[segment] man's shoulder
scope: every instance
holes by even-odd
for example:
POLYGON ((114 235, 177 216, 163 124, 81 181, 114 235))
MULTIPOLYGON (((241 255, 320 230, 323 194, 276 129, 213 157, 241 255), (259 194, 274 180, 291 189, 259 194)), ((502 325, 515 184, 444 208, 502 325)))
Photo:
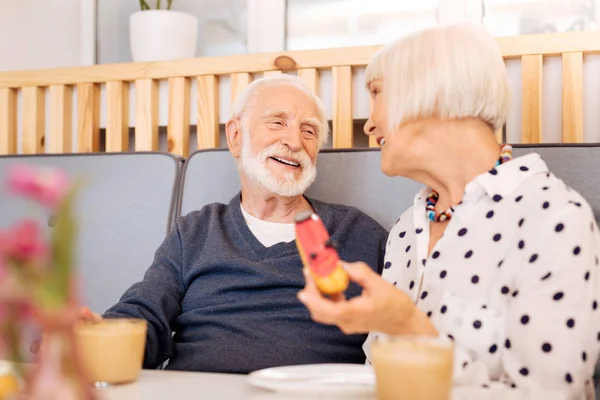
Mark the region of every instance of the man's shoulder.
POLYGON ((196 231, 203 229, 207 229, 214 224, 224 220, 230 205, 221 203, 212 203, 204 206, 201 209, 192 211, 183 216, 179 216, 176 221, 177 229, 182 233, 188 233, 191 231, 196 231))
POLYGON ((334 227, 344 227, 371 232, 376 235, 380 235, 387 236, 388 232, 383 226, 370 216, 356 207, 342 204, 325 202, 314 199, 310 199, 317 209, 317 212, 334 227))

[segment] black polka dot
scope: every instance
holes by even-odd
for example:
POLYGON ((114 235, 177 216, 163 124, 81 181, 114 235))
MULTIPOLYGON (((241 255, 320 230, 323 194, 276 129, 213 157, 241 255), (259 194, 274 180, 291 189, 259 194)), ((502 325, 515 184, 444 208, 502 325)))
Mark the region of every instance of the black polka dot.
POLYGON ((419 234, 423 232, 423 229, 421 228, 417 228, 416 230, 416 234, 419 234))
POLYGON ((393 285, 396 286, 397 286, 397 282, 394 282, 393 285))
POLYGON ((530 257, 529 262, 529 263, 533 263, 537 260, 538 256, 537 254, 534 254, 530 257))
POLYGON ((486 389, 489 388, 489 385, 485 384, 482 384, 482 388, 486 389))
POLYGON ((497 194, 493 196, 493 200, 496 202, 498 202, 502 200, 502 196, 501 196, 497 194))
POLYGON ((528 323, 530 319, 528 315, 523 315, 521 318, 521 323, 524 325, 528 324, 528 323))
POLYGON ((425 292, 422 292, 420 297, 421 299, 425 299, 426 298, 428 293, 426 292, 428 291, 423 291, 425 292))
POLYGON ((561 232, 564 228, 564 224, 562 223, 560 223, 555 226, 555 231, 557 232, 561 232))
POLYGON ((582 352, 582 361, 585 362, 587 361, 587 354, 584 350, 584 352, 582 352))
POLYGON ((517 387, 518 386, 514 383, 511 383, 511 388, 513 388, 513 389, 517 387))
POLYGON ((574 382, 573 381, 572 377, 570 373, 567 373, 565 376, 565 378, 566 382, 570 384, 570 383, 574 382))
POLYGON ((411 264, 411 260, 408 260, 407 263, 407 268, 409 268, 411 264))
POLYGON ((510 339, 506 339, 505 342, 505 348, 509 349, 511 348, 511 344, 510 339))
POLYGON ((424 259, 422 261, 422 265, 425 266, 426 266, 426 261, 428 260, 424 259))
POLYGON ((465 228, 461 228, 458 232, 458 236, 462 237, 463 236, 467 233, 467 229, 465 228))
POLYGON ((525 166, 521 166, 519 169, 524 172, 528 171, 529 169, 529 168, 525 166))
POLYGON ((546 353, 549 353, 552 349, 552 347, 550 343, 544 343, 542 346, 542 351, 546 353))
POLYGON ((524 219, 521 219, 518 224, 519 228, 520 227, 523 225, 524 221, 524 219))
POLYGON ((477 275, 473 275, 475 276, 472 276, 471 281, 473 284, 477 284, 479 281, 479 277, 477 275))
POLYGON ((575 255, 579 255, 581 251, 580 247, 578 246, 576 246, 573 250, 573 254, 575 255))
POLYGON ((519 290, 515 290, 512 294, 513 299, 514 298, 517 297, 519 292, 517 291, 519 290))
POLYGON ((494 215, 494 211, 492 210, 491 210, 486 214, 486 218, 491 219, 494 215))
POLYGON ((496 242, 500 241, 502 236, 500 235, 502 234, 498 233, 493 236, 493 240, 496 242))
POLYGON ((547 202, 544 202, 542 206, 544 208, 542 209, 546 209, 549 208, 550 204, 550 203, 546 201, 547 202))
POLYGON ((502 266, 503 262, 503 260, 499 261, 499 262, 497 266, 500 267, 502 266))
POLYGON ((581 207, 581 203, 573 201, 569 201, 569 203, 574 205, 578 207, 581 207))
POLYGON ((462 367, 463 369, 467 367, 468 366, 468 362, 465 361, 462 365, 462 367))
POLYGON ((549 189, 549 187, 548 186, 544 186, 542 189, 543 191, 544 189, 544 191, 549 189))
POLYGON ((494 344, 489 348, 489 353, 493 354, 494 353, 497 351, 497 346, 498 345, 494 344))
POLYGON ((522 240, 520 240, 518 244, 518 248, 521 249, 523 249, 525 246, 525 242, 522 240))
POLYGON ((550 277, 552 273, 550 272, 549 272, 541 278, 541 280, 545 280, 549 278, 550 277))
POLYGON ((566 323, 567 327, 572 328, 575 326, 575 322, 574 319, 568 319, 566 323))
POLYGON ((523 196, 519 195, 521 196, 519 196, 515 198, 515 202, 520 202, 522 200, 523 196))
POLYGON ((415 282, 413 281, 411 281, 409 285, 409 289, 412 290, 414 288, 415 282))
POLYGON ((592 309, 595 310, 597 309, 598 304, 596 300, 594 300, 592 304, 592 309))
POLYGON ((408 252, 410 251, 411 247, 410 245, 406 247, 405 252, 409 253, 408 252))
POLYGON ((400 238, 404 238, 406 234, 406 231, 404 231, 400 233, 399 236, 400 238))
POLYGON ((430 317, 432 316, 432 312, 430 310, 428 313, 427 311, 427 316, 430 317))
POLYGON ((392 265, 392 263, 388 261, 388 262, 385 263, 384 268, 385 269, 389 269, 392 265))
POLYGON ((448 272, 444 270, 440 272, 440 278, 443 279, 446 277, 447 273, 448 272))
POLYGON ((435 251, 434 253, 433 251, 432 257, 433 259, 437 259, 440 255, 440 252, 439 251, 435 251))
POLYGON ((501 293, 505 295, 509 293, 510 290, 509 289, 507 286, 503 286, 501 289, 501 293))
POLYGON ((584 276, 584 278, 587 282, 589 279, 590 275, 590 271, 587 271, 584 276))
POLYGON ((469 258, 473 255, 473 251, 471 250, 469 250, 465 255, 464 257, 468 259, 469 258))
POLYGON ((554 294, 553 299, 556 301, 558 301, 562 299, 564 295, 564 293, 562 292, 558 292, 554 294))
POLYGON ((598 332, 597 337, 597 341, 600 342, 600 332, 598 332))
POLYGON ((440 310, 442 314, 446 313, 447 309, 447 306, 445 305, 443 305, 440 310))
POLYGON ((495 168, 491 170, 488 172, 492 175, 497 175, 497 171, 495 168))
POLYGON ((448 334, 447 337, 452 340, 454 341, 454 337, 450 334, 448 334))
POLYGON ((480 329, 482 325, 482 322, 479 320, 475 320, 473 323, 473 327, 476 329, 480 329))
POLYGON ((529 372, 527 368, 521 368, 519 371, 520 374, 524 376, 527 376, 529 372))

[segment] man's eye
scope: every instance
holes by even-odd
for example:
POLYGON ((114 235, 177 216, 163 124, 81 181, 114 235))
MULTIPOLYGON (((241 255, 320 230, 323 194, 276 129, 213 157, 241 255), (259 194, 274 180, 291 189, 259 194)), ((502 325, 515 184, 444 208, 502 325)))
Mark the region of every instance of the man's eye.
POLYGON ((283 121, 277 120, 273 121, 270 121, 269 124, 279 126, 284 126, 284 125, 283 121))

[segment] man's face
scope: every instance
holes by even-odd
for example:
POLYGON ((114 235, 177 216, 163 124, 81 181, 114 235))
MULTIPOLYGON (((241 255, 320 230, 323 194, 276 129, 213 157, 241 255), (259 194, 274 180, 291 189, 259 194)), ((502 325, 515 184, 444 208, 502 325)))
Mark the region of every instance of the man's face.
POLYGON ((253 180, 277 195, 289 197, 300 195, 313 183, 316 176, 316 160, 319 148, 319 135, 326 133, 319 131, 318 110, 312 98, 299 89, 289 85, 277 85, 258 89, 246 112, 248 119, 242 122, 242 145, 240 159, 240 166, 243 172, 253 180))

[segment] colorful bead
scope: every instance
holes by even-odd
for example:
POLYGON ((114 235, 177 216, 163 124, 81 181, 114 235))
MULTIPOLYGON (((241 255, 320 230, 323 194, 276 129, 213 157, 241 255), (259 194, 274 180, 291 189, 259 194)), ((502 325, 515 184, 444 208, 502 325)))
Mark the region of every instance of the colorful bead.
MULTIPOLYGON (((436 214, 435 207, 436 204, 439 199, 439 195, 436 191, 432 191, 432 193, 427 197, 426 202, 426 212, 427 218, 433 222, 442 222, 448 220, 450 220, 454 212, 454 207, 451 207, 444 211, 437 213, 436 214)), ((501 164, 511 160, 512 158, 512 146, 507 144, 501 145, 500 157, 496 164, 496 167, 501 164)))

